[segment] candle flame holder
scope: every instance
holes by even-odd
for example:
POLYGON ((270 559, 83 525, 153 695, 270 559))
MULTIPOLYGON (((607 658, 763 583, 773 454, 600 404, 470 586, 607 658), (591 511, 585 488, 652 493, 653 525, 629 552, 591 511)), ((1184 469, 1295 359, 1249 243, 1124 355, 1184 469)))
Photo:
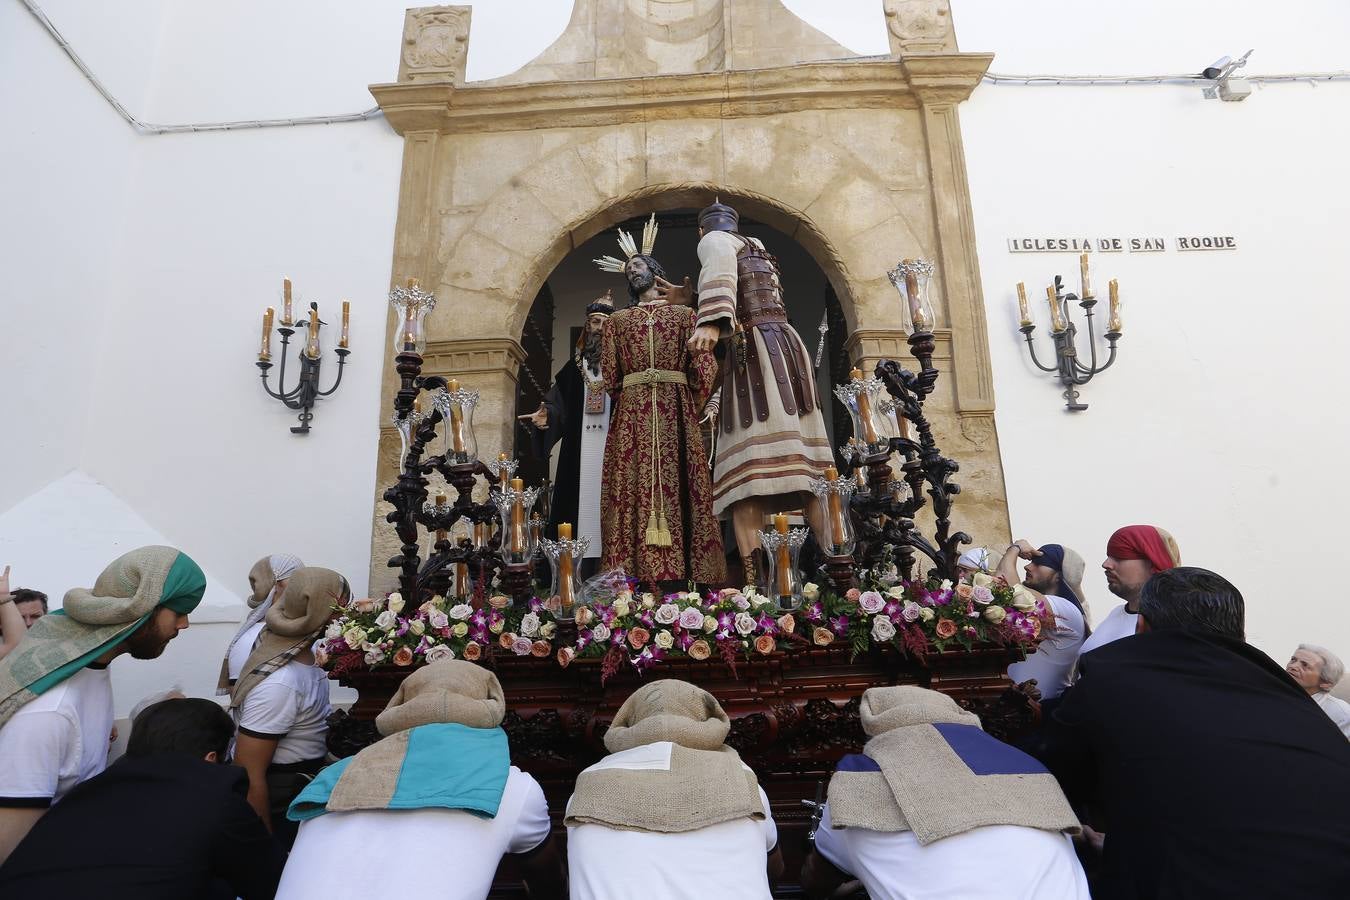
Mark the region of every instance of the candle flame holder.
POLYGON ((1055 275, 1052 290, 1055 299, 1046 298, 1051 304, 1051 335, 1056 361, 1055 365, 1043 365, 1037 357, 1033 336, 1036 325, 1027 319, 1019 328, 1025 339, 1032 362, 1041 371, 1057 374, 1065 389, 1062 395, 1069 411, 1076 412, 1088 409, 1088 404, 1080 402, 1078 388, 1090 382, 1094 376, 1103 372, 1114 363, 1117 353, 1117 343, 1121 336, 1119 321, 1113 317, 1109 322, 1105 336, 1108 342, 1109 355, 1105 363, 1099 366, 1093 321, 1096 298, 1090 295, 1080 298, 1074 293, 1063 293, 1061 275, 1055 275), (1090 356, 1090 364, 1085 366, 1080 362, 1077 344, 1078 328, 1069 316, 1069 305, 1076 302, 1085 312, 1090 356))
MULTIPOLYGON (((273 390, 268 382, 269 372, 273 365, 269 354, 257 360, 263 387, 268 396, 280 401, 288 408, 299 411, 298 419, 301 425, 289 428, 292 434, 305 435, 311 431, 310 422, 314 419, 313 408, 319 398, 331 396, 340 386, 346 360, 351 351, 345 347, 334 348, 338 361, 337 375, 332 387, 327 390, 319 390, 322 355, 311 356, 302 343, 297 354, 300 365, 299 380, 293 388, 286 390, 286 367, 290 338, 298 329, 285 325, 280 325, 276 329, 281 335, 280 363, 278 373, 277 390, 273 390)), ((319 323, 314 328, 321 329, 323 324, 319 323)))
POLYGON ((800 552, 807 539, 809 532, 807 528, 793 528, 785 533, 774 531, 759 531, 758 537, 769 558, 767 585, 759 586, 766 596, 774 599, 780 611, 795 610, 803 601, 803 583, 799 569, 800 552), (785 550, 787 558, 786 562, 781 558, 785 550))

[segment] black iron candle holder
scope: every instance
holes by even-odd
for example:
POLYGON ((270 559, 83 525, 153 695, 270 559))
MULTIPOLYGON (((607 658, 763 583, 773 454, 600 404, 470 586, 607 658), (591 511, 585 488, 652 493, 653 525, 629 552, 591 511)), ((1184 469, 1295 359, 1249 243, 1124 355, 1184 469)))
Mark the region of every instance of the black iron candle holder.
POLYGON ((1037 357, 1032 335, 1037 326, 1029 321, 1018 328, 1025 338, 1032 362, 1042 371, 1057 374, 1065 389, 1062 395, 1069 411, 1077 412, 1087 410, 1088 404, 1080 402, 1077 388, 1086 385, 1093 377, 1109 368, 1115 362, 1120 331, 1111 329, 1104 334, 1108 342, 1109 355, 1105 363, 1099 367, 1093 322, 1093 308, 1097 302, 1094 296, 1080 298, 1074 293, 1062 294, 1062 277, 1056 274, 1054 282, 1055 303, 1064 321, 1064 328, 1053 331, 1053 312, 1051 336, 1055 352, 1056 364, 1052 366, 1041 363, 1037 357), (1086 367, 1080 362, 1076 339, 1078 330, 1069 315, 1069 305, 1076 302, 1084 311, 1086 318, 1090 356, 1090 364, 1086 367))
POLYGON ((310 432, 310 423, 314 417, 312 410, 318 398, 332 395, 338 388, 341 382, 346 359, 351 351, 344 347, 334 348, 338 358, 337 378, 329 390, 319 390, 319 383, 322 357, 310 357, 303 346, 298 353, 301 367, 298 383, 290 390, 285 389, 286 362, 290 338, 297 330, 289 326, 282 325, 277 328, 281 335, 280 365, 278 375, 278 390, 272 390, 268 383, 269 371, 273 364, 268 357, 256 361, 264 389, 269 396, 280 401, 290 409, 300 411, 298 417, 301 425, 289 428, 292 434, 304 435, 310 432))

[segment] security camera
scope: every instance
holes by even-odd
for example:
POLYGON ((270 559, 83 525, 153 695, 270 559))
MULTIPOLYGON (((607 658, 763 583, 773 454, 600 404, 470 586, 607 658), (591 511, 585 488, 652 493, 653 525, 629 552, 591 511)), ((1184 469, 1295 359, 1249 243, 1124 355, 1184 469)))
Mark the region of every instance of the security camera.
POLYGON ((1215 80, 1221 77, 1225 71, 1233 62, 1231 56, 1223 56, 1208 67, 1202 70, 1202 77, 1209 80, 1215 80))

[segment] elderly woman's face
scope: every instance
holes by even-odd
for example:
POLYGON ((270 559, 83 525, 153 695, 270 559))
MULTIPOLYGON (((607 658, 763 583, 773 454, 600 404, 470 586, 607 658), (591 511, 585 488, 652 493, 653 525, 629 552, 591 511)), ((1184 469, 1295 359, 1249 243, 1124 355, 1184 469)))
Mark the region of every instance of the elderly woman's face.
POLYGON ((1316 654, 1307 650, 1300 649, 1295 652, 1286 667, 1286 671, 1291 675, 1298 684, 1311 694, 1321 690, 1321 681, 1322 659, 1316 654))

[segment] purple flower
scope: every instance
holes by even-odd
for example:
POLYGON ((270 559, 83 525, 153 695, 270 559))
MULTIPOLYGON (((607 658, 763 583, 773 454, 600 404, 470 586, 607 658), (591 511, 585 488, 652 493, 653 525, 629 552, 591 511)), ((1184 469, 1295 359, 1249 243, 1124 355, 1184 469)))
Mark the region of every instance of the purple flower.
POLYGON ((491 638, 489 632, 486 628, 480 627, 471 632, 471 639, 481 644, 486 644, 491 642, 491 638))
POLYGON ((678 638, 677 643, 682 651, 687 651, 690 646, 695 642, 696 638, 687 632, 686 632, 678 638))
POLYGON ((488 623, 488 618, 486 613, 482 609, 478 609, 473 615, 471 619, 472 624, 480 628, 486 627, 488 623))
POLYGON ((869 591, 862 592, 858 599, 858 605, 865 612, 869 614, 874 614, 880 612, 885 605, 885 601, 881 594, 875 591, 869 591))
POLYGON ((719 629, 728 631, 733 627, 734 617, 730 612, 724 612, 718 615, 717 620, 719 629))
POLYGON ((818 602, 814 602, 804 608, 803 613, 806 618, 811 621, 819 621, 823 615, 823 611, 821 606, 818 602))
POLYGON ((532 597, 528 603, 528 608, 530 612, 539 613, 543 608, 543 603, 538 597, 532 597))
POLYGON ((776 620, 766 613, 762 613, 756 622, 760 629, 769 634, 776 633, 779 629, 776 620))
POLYGON ((622 646, 624 642, 627 633, 625 629, 619 628, 612 631, 611 642, 613 644, 622 646))
POLYGON ((747 598, 743 595, 738 593, 732 598, 732 602, 739 610, 745 610, 749 608, 750 604, 747 598))
POLYGON ((678 621, 683 628, 695 630, 702 628, 703 622, 703 614, 701 610, 695 607, 689 607, 681 612, 678 621))
POLYGON ((845 615, 839 615, 830 620, 830 626, 833 632, 839 636, 843 636, 847 634, 849 623, 849 618, 845 615))
POLYGON ((638 617, 641 622, 647 627, 650 628, 654 627, 655 622, 653 614, 650 610, 644 610, 638 617))
POLYGON ((897 601, 892 601, 885 604, 882 611, 886 616, 894 621, 901 610, 901 606, 897 601))

